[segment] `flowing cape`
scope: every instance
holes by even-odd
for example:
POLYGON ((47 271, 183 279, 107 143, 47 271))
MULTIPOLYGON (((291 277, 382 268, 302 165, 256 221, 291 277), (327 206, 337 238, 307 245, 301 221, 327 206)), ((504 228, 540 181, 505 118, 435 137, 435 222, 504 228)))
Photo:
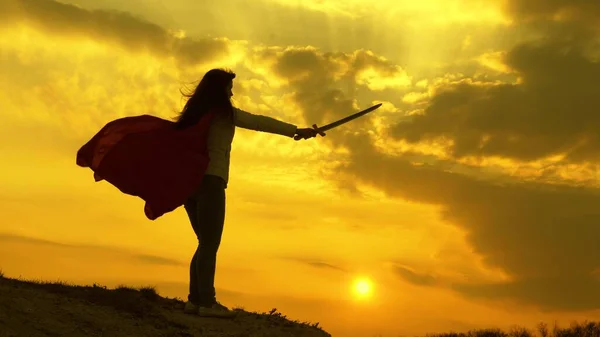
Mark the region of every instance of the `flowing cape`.
POLYGON ((148 219, 153 220, 181 206, 192 193, 199 187, 209 162, 207 146, 207 137, 213 113, 208 113, 196 124, 182 130, 174 129, 174 122, 148 115, 144 115, 120 118, 108 123, 77 152, 76 165, 90 168, 94 173, 95 182, 104 180, 115 186, 123 193, 139 197, 145 201, 144 212, 148 219))

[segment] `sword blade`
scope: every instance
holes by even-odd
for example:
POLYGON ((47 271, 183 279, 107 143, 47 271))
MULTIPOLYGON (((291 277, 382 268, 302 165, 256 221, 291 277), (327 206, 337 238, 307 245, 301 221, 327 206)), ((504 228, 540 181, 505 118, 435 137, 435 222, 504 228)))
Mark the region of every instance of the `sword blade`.
POLYGON ((361 111, 341 119, 337 121, 318 128, 318 131, 323 132, 331 129, 346 123, 357 118, 362 116, 378 108, 383 104, 381 103, 380 103, 361 111))

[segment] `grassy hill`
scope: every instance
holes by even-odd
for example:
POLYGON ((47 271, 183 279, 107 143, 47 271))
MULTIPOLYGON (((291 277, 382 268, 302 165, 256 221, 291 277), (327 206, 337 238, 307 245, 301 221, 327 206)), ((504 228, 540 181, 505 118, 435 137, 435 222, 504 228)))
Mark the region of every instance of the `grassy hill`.
POLYGON ((56 336, 67 337, 84 336, 88 337, 97 336, 123 337, 127 336, 162 337, 218 337, 232 336, 241 337, 331 337, 316 324, 303 323, 289 320, 275 309, 267 313, 248 312, 236 307, 239 315, 234 319, 205 318, 183 313, 184 302, 178 299, 163 298, 152 288, 135 289, 127 287, 112 289, 97 285, 89 286, 76 286, 68 284, 18 280, 4 277, 0 274, 0 337, 27 337, 56 336))

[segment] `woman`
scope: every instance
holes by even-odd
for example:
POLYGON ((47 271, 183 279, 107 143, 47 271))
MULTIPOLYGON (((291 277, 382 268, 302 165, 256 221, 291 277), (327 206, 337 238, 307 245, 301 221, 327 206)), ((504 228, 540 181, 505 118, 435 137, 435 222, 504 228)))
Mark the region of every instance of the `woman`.
POLYGON ((203 316, 230 317, 234 313, 216 301, 214 282, 216 259, 224 224, 225 210, 225 192, 229 176, 230 153, 236 127, 266 132, 292 137, 296 140, 312 138, 318 134, 313 128, 301 128, 264 116, 251 114, 232 106, 231 102, 234 72, 215 68, 206 73, 175 122, 148 115, 125 117, 108 123, 77 152, 77 166, 92 168, 95 181, 106 180, 124 193, 139 197, 145 201, 144 213, 152 221, 183 204, 199 243, 190 263, 189 295, 184 309, 185 313, 196 313, 203 316))
POLYGON ((297 140, 315 137, 317 133, 313 128, 298 128, 292 124, 285 123, 269 117, 251 114, 232 106, 231 102, 234 73, 220 69, 214 69, 207 72, 187 102, 175 125, 178 130, 197 124, 206 113, 216 111, 210 123, 207 140, 208 155, 210 159, 201 184, 197 191, 185 202, 184 206, 199 243, 191 261, 190 268, 189 295, 184 309, 185 313, 196 313, 203 316, 229 317, 235 314, 220 303, 216 299, 214 284, 217 251, 219 247, 224 226, 225 210, 225 190, 228 184, 231 147, 236 127, 293 137, 297 140))

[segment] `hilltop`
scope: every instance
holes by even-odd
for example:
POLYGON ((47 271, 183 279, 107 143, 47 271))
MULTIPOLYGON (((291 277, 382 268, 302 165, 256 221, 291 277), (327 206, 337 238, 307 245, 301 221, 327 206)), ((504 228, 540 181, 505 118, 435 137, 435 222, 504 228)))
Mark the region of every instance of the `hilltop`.
POLYGON ((63 337, 96 336, 127 337, 131 336, 158 337, 196 337, 272 337, 332 337, 315 324, 305 323, 290 320, 274 309, 267 313, 248 312, 240 308, 233 308, 239 313, 235 319, 204 318, 183 313, 183 300, 162 297, 152 288, 141 288, 137 289, 124 286, 111 289, 99 285, 85 286, 69 285, 62 282, 47 282, 18 280, 4 277, 0 274, 0 337, 18 337, 59 336, 63 337))

